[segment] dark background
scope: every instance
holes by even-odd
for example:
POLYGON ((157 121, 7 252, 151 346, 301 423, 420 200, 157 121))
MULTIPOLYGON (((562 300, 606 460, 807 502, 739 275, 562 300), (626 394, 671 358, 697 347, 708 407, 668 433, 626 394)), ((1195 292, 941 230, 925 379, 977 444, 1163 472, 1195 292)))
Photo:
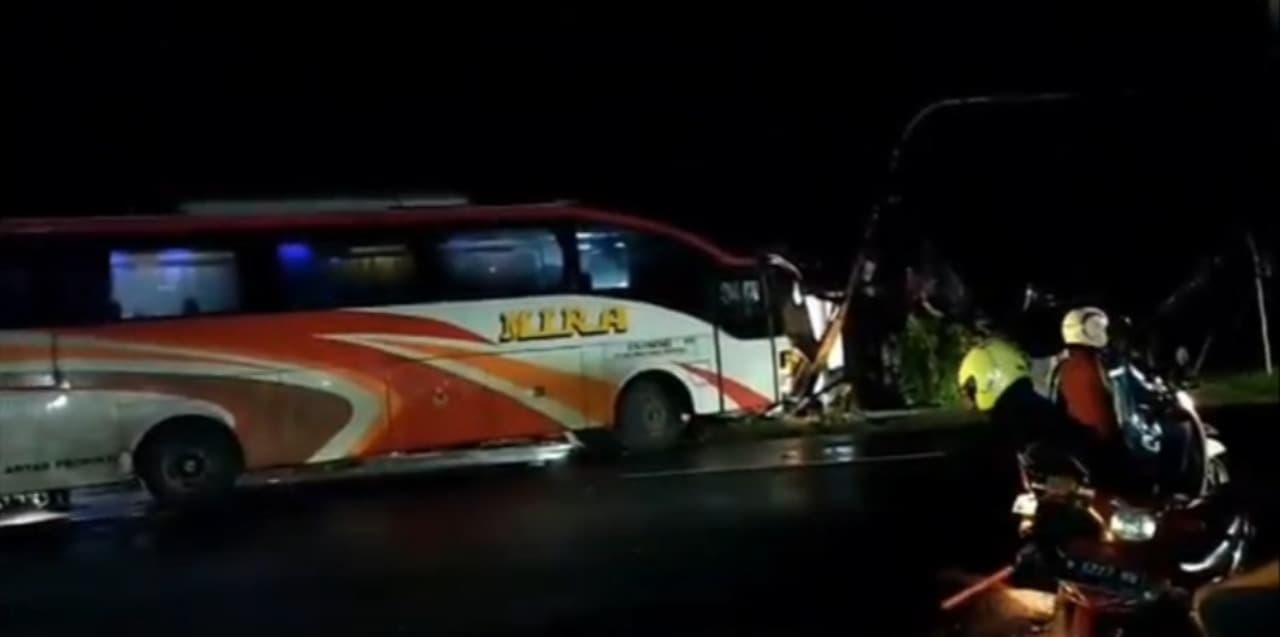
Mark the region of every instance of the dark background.
POLYGON ((1163 252, 1128 237, 1158 221, 1174 231, 1177 242, 1201 245, 1215 240, 1202 223, 1166 223, 1177 214, 1191 214, 1219 229, 1268 209, 1260 182, 1270 168, 1275 119, 1267 64, 1275 58, 1274 33, 1263 2, 1216 2, 1194 7, 1073 5, 880 2, 816 12, 772 8, 555 10, 430 8, 385 12, 363 7, 197 5, 181 3, 88 8, 66 5, 27 7, 6 20, 5 181, 2 204, 5 215, 88 214, 168 211, 179 201, 194 198, 440 191, 461 192, 482 203, 568 198, 672 220, 743 250, 784 247, 843 272, 867 208, 884 189, 887 153, 902 126, 918 108, 940 97, 993 92, 1072 91, 1086 96, 1071 106, 944 116, 924 127, 906 156, 908 213, 961 246, 983 238, 983 250, 1006 250, 1011 231, 1023 238, 1009 260, 1046 249, 1025 236, 1096 238, 1101 220, 1123 236, 1112 244, 1156 255, 1157 271, 1169 263, 1163 252))

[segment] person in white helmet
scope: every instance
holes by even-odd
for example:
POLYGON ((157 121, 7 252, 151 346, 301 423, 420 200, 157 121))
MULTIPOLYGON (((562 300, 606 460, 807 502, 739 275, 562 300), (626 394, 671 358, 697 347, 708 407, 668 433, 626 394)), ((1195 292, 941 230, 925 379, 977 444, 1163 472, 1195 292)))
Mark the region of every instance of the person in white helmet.
POLYGON ((1112 389, 1109 385, 1103 359, 1103 350, 1107 347, 1109 319, 1104 311, 1096 307, 1082 307, 1067 311, 1062 324, 1062 335, 1066 350, 1057 370, 1056 396, 1073 419, 1091 428, 1102 441, 1109 441, 1117 436, 1117 422, 1112 389))

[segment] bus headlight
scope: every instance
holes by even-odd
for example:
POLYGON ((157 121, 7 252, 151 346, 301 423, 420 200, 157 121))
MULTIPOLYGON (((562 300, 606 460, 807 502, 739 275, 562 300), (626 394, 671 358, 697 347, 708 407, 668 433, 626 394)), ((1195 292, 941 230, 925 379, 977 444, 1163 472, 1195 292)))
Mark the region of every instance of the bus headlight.
POLYGON ((1148 512, 1135 509, 1119 508, 1112 515, 1109 522, 1109 530, 1117 540, 1131 542, 1143 542, 1151 540, 1154 536, 1158 527, 1156 517, 1148 512))

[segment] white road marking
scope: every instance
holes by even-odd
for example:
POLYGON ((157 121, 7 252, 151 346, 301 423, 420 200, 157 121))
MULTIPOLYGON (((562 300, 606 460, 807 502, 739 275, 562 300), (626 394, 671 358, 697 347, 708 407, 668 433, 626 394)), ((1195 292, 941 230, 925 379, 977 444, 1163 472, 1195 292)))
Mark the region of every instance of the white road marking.
POLYGON ((849 457, 796 462, 788 462, 784 461, 732 466, 703 467, 645 472, 624 473, 621 477, 625 479, 643 479, 698 475, 792 469, 798 468, 831 466, 849 464, 865 464, 885 462, 929 460, 946 456, 946 452, 928 452, 862 457, 849 457))

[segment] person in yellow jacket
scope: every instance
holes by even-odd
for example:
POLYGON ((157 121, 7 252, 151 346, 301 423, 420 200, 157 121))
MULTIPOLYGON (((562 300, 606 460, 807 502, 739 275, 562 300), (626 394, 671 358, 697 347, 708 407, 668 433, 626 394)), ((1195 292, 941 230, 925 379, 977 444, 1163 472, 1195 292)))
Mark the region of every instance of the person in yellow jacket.
POLYGON ((961 393, 969 403, 979 411, 987 414, 1001 438, 1008 440, 1018 450, 1032 443, 1044 443, 1054 450, 1083 462, 1100 481, 1107 482, 1123 477, 1123 449, 1114 443, 1096 435, 1094 428, 1073 418, 1068 411, 1036 391, 1031 380, 1029 359, 1015 344, 1000 338, 990 338, 971 348, 961 362, 957 377, 961 393))

